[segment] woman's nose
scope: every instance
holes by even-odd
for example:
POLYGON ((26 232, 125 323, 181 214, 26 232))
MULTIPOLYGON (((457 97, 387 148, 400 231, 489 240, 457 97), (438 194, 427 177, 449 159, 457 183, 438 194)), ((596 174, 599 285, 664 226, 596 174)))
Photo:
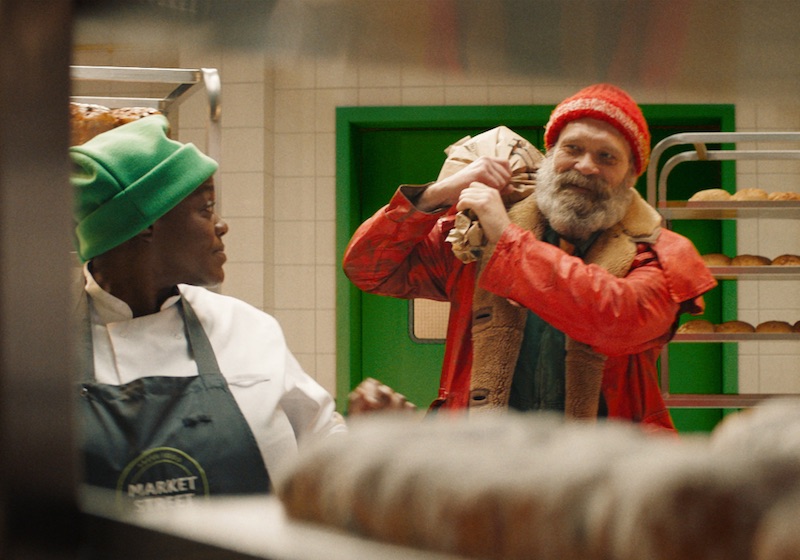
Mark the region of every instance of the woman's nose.
POLYGON ((215 229, 217 233, 217 235, 221 237, 227 233, 229 229, 227 222, 220 217, 215 225, 215 229))

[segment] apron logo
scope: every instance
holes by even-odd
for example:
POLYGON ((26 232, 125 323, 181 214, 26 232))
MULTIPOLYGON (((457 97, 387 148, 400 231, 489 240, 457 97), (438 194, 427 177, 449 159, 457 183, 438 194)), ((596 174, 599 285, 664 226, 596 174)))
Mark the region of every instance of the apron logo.
POLYGON ((185 452, 174 448, 160 447, 145 451, 125 467, 117 483, 117 497, 119 501, 127 498, 133 501, 134 509, 139 512, 156 511, 190 506, 195 497, 208 497, 209 487, 205 472, 198 462, 185 452))

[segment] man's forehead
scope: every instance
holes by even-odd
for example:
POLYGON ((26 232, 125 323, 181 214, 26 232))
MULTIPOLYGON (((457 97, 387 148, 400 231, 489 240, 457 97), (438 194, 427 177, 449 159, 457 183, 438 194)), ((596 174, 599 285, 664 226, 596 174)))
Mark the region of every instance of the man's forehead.
POLYGON ((568 137, 587 135, 601 136, 602 135, 609 135, 623 143, 627 143, 621 132, 611 124, 605 121, 592 118, 581 118, 570 122, 565 125, 559 136, 559 140, 568 137))
POLYGON ((561 143, 565 141, 590 141, 599 142, 606 149, 614 148, 631 157, 632 156, 631 147, 621 132, 615 127, 609 123, 598 119, 588 118, 584 118, 575 120, 565 125, 556 143, 561 143))

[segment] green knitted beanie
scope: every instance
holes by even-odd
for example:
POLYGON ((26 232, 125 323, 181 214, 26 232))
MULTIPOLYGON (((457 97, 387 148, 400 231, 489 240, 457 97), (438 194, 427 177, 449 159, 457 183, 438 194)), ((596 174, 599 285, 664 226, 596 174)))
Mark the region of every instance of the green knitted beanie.
POLYGON ((218 169, 218 164, 191 144, 185 144, 169 139, 167 135, 169 123, 163 115, 154 115, 134 121, 96 136, 84 144, 70 148, 70 156, 73 163, 71 182, 74 189, 74 214, 76 241, 79 258, 84 262, 113 248, 134 237, 168 212, 210 177, 218 169))

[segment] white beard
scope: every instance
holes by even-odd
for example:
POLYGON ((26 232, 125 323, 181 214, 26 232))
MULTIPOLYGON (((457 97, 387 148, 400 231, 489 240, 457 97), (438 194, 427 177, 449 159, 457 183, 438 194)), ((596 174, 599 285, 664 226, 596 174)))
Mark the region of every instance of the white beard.
MULTIPOLYGON (((560 173, 555 171, 552 157, 548 155, 542 162, 537 172, 534 196, 539 209, 549 222, 551 227, 563 237, 571 241, 586 241, 593 233, 607 229, 621 220, 632 202, 633 192, 631 188, 624 184, 609 186, 606 181, 597 177, 588 177, 575 170, 570 170, 560 173), (571 184, 590 189, 590 193, 569 189, 564 186, 571 184)), ((627 176, 624 182, 628 182, 627 176)))

